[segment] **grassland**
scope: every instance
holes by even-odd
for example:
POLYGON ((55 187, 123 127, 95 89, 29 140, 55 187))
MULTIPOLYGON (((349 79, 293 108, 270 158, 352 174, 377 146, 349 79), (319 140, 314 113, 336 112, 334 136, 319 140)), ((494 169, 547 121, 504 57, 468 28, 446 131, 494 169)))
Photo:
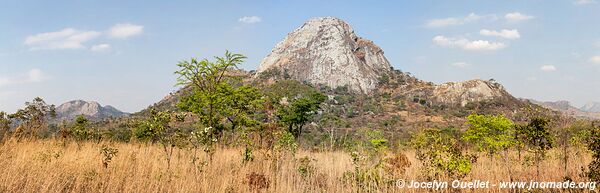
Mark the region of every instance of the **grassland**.
MULTIPOLYGON (((429 190, 416 190, 400 189, 392 183, 384 183, 376 188, 361 186, 352 180, 348 180, 347 174, 354 171, 355 167, 349 154, 342 151, 313 152, 300 150, 294 155, 282 156, 277 159, 268 151, 256 151, 254 160, 246 163, 242 162, 242 149, 218 147, 211 161, 203 162, 206 157, 203 153, 194 154, 192 149, 175 149, 171 166, 167 168, 162 146, 150 144, 101 142, 66 143, 62 140, 47 140, 21 141, 9 140, 0 145, 0 192, 425 192, 429 190), (102 162, 104 157, 99 151, 104 147, 118 148, 118 152, 106 168, 102 162)), ((569 176, 575 181, 585 181, 577 174, 592 160, 586 151, 571 156, 565 171, 562 158, 558 150, 552 150, 541 166, 540 177, 536 176, 536 167, 518 160, 516 152, 509 153, 514 162, 508 162, 501 157, 480 156, 469 175, 461 180, 466 181, 470 180, 509 181, 508 167, 514 171, 515 181, 563 181, 565 176, 569 176)), ((397 175, 397 179, 414 180, 425 180, 420 174, 420 165, 412 150, 401 151, 411 163, 404 173, 397 175)), ((508 192, 492 188, 483 191, 490 192, 508 192)), ((480 190, 461 190, 465 192, 483 192, 480 190)), ((447 189, 442 192, 452 192, 457 190, 447 189)), ((391 149, 386 156, 394 155, 391 149)))

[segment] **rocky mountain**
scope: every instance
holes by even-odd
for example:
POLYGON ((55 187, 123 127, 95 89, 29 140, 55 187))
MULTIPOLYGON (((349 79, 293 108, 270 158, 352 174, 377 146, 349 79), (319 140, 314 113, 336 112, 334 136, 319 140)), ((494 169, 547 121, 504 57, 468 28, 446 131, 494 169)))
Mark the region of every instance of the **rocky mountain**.
POLYGON ((306 81, 313 84, 323 84, 333 88, 346 85, 351 90, 364 93, 368 93, 376 88, 380 76, 390 71, 391 66, 385 57, 382 49, 369 40, 357 36, 349 24, 337 18, 331 17, 322 17, 309 20, 300 27, 287 35, 283 41, 279 42, 267 57, 263 59, 257 71, 257 76, 277 68, 283 71, 285 75, 302 82, 306 81))
POLYGON ((583 111, 589 112, 600 113, 600 102, 591 102, 589 103, 588 103, 580 108, 583 111))
MULTIPOLYGON (((362 127, 377 122, 399 122, 396 128, 444 127, 450 125, 459 125, 464 123, 464 118, 472 113, 503 114, 516 120, 520 119, 527 109, 540 109, 540 112, 548 113, 553 115, 557 113, 524 100, 519 100, 506 91, 502 85, 493 80, 471 80, 438 84, 418 79, 409 73, 393 68, 384 55, 383 50, 371 41, 358 37, 348 23, 333 17, 312 18, 289 34, 280 42, 273 49, 262 61, 256 72, 241 72, 239 76, 244 80, 262 89, 273 91, 270 87, 293 80, 303 83, 310 83, 313 87, 329 97, 329 101, 324 105, 325 111, 343 119, 346 124, 355 127, 362 127)), ((151 106, 147 109, 133 115, 142 115, 152 108, 162 110, 177 110, 175 105, 179 98, 188 94, 189 89, 183 88, 151 106)))
MULTIPOLYGON (((389 78, 394 72, 382 49, 369 40, 357 36, 349 24, 337 18, 331 17, 312 18, 285 37, 283 41, 279 42, 274 48, 262 61, 257 71, 256 77, 278 73, 301 82, 307 82, 317 85, 321 84, 334 88, 346 85, 350 90, 360 93, 368 94, 377 89, 382 78, 389 78)), ((500 98, 513 97, 499 84, 494 82, 479 80, 471 80, 463 82, 453 82, 436 85, 416 79, 408 90, 413 92, 400 91, 408 95, 425 95, 433 101, 439 103, 464 106, 468 103, 500 98), (413 86, 417 84, 422 86, 413 86)))
POLYGON ((71 120, 75 117, 79 115, 84 115, 88 118, 94 120, 100 120, 112 117, 120 117, 127 116, 128 114, 117 109, 109 105, 103 106, 98 103, 93 101, 74 100, 62 104, 56 107, 57 119, 60 120, 71 120))

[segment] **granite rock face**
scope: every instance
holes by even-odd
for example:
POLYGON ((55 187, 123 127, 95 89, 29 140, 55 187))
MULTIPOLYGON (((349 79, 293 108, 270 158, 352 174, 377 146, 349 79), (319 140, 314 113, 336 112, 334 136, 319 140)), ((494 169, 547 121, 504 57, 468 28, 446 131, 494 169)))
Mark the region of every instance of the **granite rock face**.
POLYGON ((83 115, 90 119, 95 120, 100 120, 111 117, 118 117, 127 116, 128 114, 108 105, 106 106, 101 106, 99 103, 92 101, 89 102, 81 100, 74 100, 62 104, 57 107, 56 110, 57 115, 57 119, 62 120, 71 120, 75 117, 79 115, 83 115))
POLYGON ((459 104, 462 106, 464 106, 470 102, 477 102, 486 100, 495 99, 500 97, 511 96, 504 89, 502 85, 489 81, 476 79, 462 82, 452 82, 444 83, 439 85, 435 85, 433 90, 433 94, 436 100, 443 103, 452 104, 459 104))
POLYGON ((385 57, 383 50, 371 41, 358 37, 347 23, 337 18, 331 17, 312 18, 297 29, 287 35, 284 40, 277 44, 268 56, 263 59, 257 71, 257 75, 276 67, 292 79, 313 84, 322 84, 334 88, 347 85, 350 90, 362 93, 368 93, 375 89, 380 76, 391 71, 391 65, 385 57))

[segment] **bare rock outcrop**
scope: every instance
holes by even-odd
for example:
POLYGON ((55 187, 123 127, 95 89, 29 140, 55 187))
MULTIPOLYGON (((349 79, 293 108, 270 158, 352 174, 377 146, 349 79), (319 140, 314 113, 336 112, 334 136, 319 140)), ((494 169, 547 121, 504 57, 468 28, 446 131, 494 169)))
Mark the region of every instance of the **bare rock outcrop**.
POLYGON ((471 102, 477 102, 481 101, 494 99, 507 96, 511 96, 504 89, 502 85, 491 81, 486 81, 478 79, 461 82, 452 82, 444 83, 439 85, 435 85, 433 91, 433 95, 436 101, 443 103, 452 104, 460 104, 462 107, 471 102))
POLYGON ((385 57, 382 49, 369 40, 358 37, 347 23, 337 18, 331 17, 312 18, 299 28, 288 34, 283 41, 277 44, 270 54, 263 59, 257 71, 257 76, 269 70, 276 68, 283 72, 292 79, 309 82, 313 84, 322 84, 333 88, 347 85, 350 90, 367 94, 376 88, 380 75, 390 72, 391 66, 385 57))

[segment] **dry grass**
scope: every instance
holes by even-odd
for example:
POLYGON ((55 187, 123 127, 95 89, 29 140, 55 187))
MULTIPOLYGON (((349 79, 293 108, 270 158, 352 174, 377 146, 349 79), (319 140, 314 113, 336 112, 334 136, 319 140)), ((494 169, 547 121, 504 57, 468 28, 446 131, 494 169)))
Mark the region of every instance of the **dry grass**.
MULTIPOLYGON (((357 187, 343 180, 345 172, 354 170, 350 156, 343 152, 314 152, 300 151, 295 158, 288 158, 275 161, 268 159, 268 155, 255 151, 256 159, 243 165, 241 149, 232 149, 220 148, 214 156, 213 161, 206 165, 192 163, 192 151, 184 149, 176 151, 173 155, 171 170, 167 170, 163 152, 159 145, 109 143, 84 143, 79 146, 75 143, 65 144, 59 140, 21 142, 9 141, 0 146, 0 192, 361 192, 357 187), (118 154, 106 168, 103 167, 100 149, 104 144, 118 149, 118 154), (303 176, 298 170, 300 163, 299 159, 306 156, 310 157, 311 175, 303 176)), ((515 180, 527 181, 536 179, 535 166, 525 166, 519 163, 507 163, 498 158, 491 159, 483 155, 474 166, 472 172, 464 180, 477 179, 495 181, 508 181, 509 177, 506 167, 514 169, 515 180)), ((588 155, 572 158, 567 170, 564 170, 557 151, 553 151, 542 165, 540 180, 553 181, 561 181, 565 175, 569 175, 576 181, 585 181, 578 177, 581 168, 591 161, 588 155)), ((419 180, 419 164, 412 152, 406 152, 411 165, 402 177, 408 181, 419 180)), ((408 192, 391 186, 376 191, 391 192, 408 192)), ((492 189, 486 191, 495 192, 499 190, 492 189)))

